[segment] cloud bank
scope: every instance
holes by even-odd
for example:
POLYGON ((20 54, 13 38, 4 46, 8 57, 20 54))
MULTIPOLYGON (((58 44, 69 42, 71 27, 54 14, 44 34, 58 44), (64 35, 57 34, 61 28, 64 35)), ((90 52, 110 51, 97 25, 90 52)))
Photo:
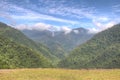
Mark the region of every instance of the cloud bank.
MULTIPOLYGON (((71 29, 68 27, 74 28, 74 26, 77 27, 83 27, 89 29, 89 32, 92 33, 96 33, 106 29, 109 28, 115 24, 119 23, 120 19, 117 14, 120 12, 119 7, 120 9, 120 4, 118 4, 110 6, 109 7, 111 11, 112 12, 105 13, 96 8, 98 6, 88 6, 84 4, 80 3, 76 0, 75 1, 71 0, 70 1, 64 0, 44 0, 36 0, 36 3, 35 3, 31 0, 25 0, 20 2, 17 0, 13 1, 5 0, 1 0, 0 7, 1 11, 0 12, 0 17, 4 17, 5 18, 13 24, 17 26, 17 29, 24 30, 22 29, 37 30, 49 30, 53 31, 57 30, 58 31, 60 30, 65 32, 65 34, 67 34, 71 32, 71 29), (74 6, 71 6, 72 5, 74 6)), ((75 31, 73 32, 77 33, 79 32, 75 31)))
POLYGON ((61 26, 61 27, 49 25, 50 24, 39 23, 37 23, 33 25, 28 26, 30 25, 23 25, 25 24, 18 25, 15 27, 16 29, 21 30, 32 30, 43 31, 48 30, 52 32, 57 31, 61 31, 65 33, 65 34, 69 34, 72 30, 72 29, 66 26, 61 26))

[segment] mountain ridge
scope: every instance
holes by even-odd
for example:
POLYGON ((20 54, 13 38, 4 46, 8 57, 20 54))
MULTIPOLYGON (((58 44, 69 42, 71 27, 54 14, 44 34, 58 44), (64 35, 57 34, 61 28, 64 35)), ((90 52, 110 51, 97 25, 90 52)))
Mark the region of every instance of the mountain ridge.
MULTIPOLYGON (((50 66, 52 67, 51 59, 43 55, 44 52, 45 54, 45 48, 47 51, 47 48, 41 45, 36 45, 36 43, 35 43, 31 40, 27 38, 24 34, 17 30, 1 22, 0 23, 0 46, 1 44, 0 51, 0 68, 20 68, 24 67, 28 68, 31 67, 29 68, 36 67, 50 67, 50 66), (39 47, 40 51, 36 51, 38 50, 34 48, 36 48, 39 47), (41 51, 42 50, 44 51, 41 51)), ((46 55, 48 56, 49 55, 46 51, 46 55)), ((50 53, 49 50, 48 52, 50 53)))
POLYGON ((120 68, 120 36, 119 38, 120 34, 120 24, 114 26, 113 27, 101 32, 97 34, 91 39, 85 43, 79 46, 72 51, 69 56, 62 60, 59 64, 59 66, 63 67, 64 68, 120 68))
POLYGON ((41 53, 45 56, 50 59, 57 58, 53 55, 52 55, 49 49, 50 48, 48 48, 42 44, 40 43, 36 43, 30 39, 20 31, 7 25, 3 23, 1 23, 1 26, 5 26, 1 28, 4 30, 0 31, 1 36, 2 35, 4 35, 4 37, 8 38, 13 41, 18 43, 29 47, 34 50, 35 50, 39 53, 41 53))
POLYGON ((46 67, 52 67, 51 61, 50 63, 49 60, 42 55, 31 49, 23 45, 21 45, 12 41, 8 38, 3 37, 5 36, 0 35, 0 69, 7 68, 11 68, 9 69, 14 68, 31 68, 46 67))
POLYGON ((73 29, 68 33, 67 34, 63 31, 54 31, 54 33, 51 32, 52 31, 46 30, 42 31, 36 30, 22 30, 23 33, 30 38, 36 42, 45 44, 49 49, 50 47, 50 50, 54 52, 52 53, 58 57, 58 58, 62 58, 63 59, 67 53, 77 46, 83 43, 84 43, 91 38, 94 34, 89 34, 87 29, 81 28, 75 28, 77 29, 73 29), (54 37, 53 35, 54 34, 54 37))

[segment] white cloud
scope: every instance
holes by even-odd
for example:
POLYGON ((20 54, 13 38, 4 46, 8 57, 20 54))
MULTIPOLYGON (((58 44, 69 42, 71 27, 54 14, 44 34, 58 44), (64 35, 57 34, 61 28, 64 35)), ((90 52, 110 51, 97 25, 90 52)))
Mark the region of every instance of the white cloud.
MULTIPOLYGON (((88 23, 76 21, 68 19, 65 19, 48 15, 45 15, 48 14, 50 14, 64 16, 68 16, 68 17, 76 19, 76 18, 80 20, 82 18, 91 20, 91 24, 96 26, 95 28, 91 28, 90 31, 91 32, 98 32, 106 29, 117 23, 120 19, 116 22, 116 20, 112 18, 109 17, 111 16, 103 16, 97 15, 96 10, 94 7, 76 7, 74 7, 78 5, 70 6, 65 6, 64 4, 60 4, 68 1, 63 0, 58 1, 54 0, 49 0, 43 1, 45 0, 39 0, 40 2, 39 1, 40 5, 39 3, 40 6, 42 2, 44 6, 44 7, 41 6, 40 8, 36 6, 37 5, 33 3, 32 4, 30 0, 26 0, 25 2, 26 6, 37 11, 39 12, 37 12, 33 11, 28 9, 22 8, 14 4, 7 3, 6 0, 1 0, 0 4, 0 8, 3 13, 1 14, 0 15, 1 16, 9 19, 13 24, 12 20, 18 20, 35 21, 39 22, 44 21, 53 21, 62 22, 63 24, 66 23, 73 26, 75 25, 79 25, 83 27, 87 25, 85 24, 89 24, 89 21, 88 23), (4 13, 9 14, 9 16, 3 15, 4 13), (40 12, 43 12, 43 10, 45 14, 41 14, 40 12), (13 13, 9 13, 9 11, 11 12, 15 12, 13 13), (59 4, 61 5, 58 5, 59 4)), ((19 27, 19 29, 37 29, 44 30, 46 29, 61 30, 65 31, 66 34, 71 32, 71 31, 68 27, 64 27, 60 29, 60 28, 53 26, 55 27, 50 27, 52 26, 47 24, 41 23, 36 23, 36 24, 29 26, 23 25, 18 25, 22 27, 19 27), (30 28, 33 27, 35 28, 30 28)), ((113 8, 116 12, 120 12, 120 4, 113 6, 113 8)), ((20 4, 24 4, 24 1, 20 3, 20 4)), ((86 26, 89 27, 89 25, 86 26)), ((114 16, 113 14, 112 16, 114 16)))
POLYGON ((73 30, 65 26, 63 26, 62 28, 61 26, 61 31, 62 31, 66 34, 68 34, 73 30))
POLYGON ((113 21, 110 22, 106 23, 94 22, 94 24, 98 27, 99 31, 102 31, 111 27, 117 23, 113 21))
MULTIPOLYGON (((22 19, 20 20, 30 20, 28 21, 32 20, 30 21, 37 20, 47 20, 61 22, 71 24, 78 24, 79 22, 78 21, 74 21, 60 18, 51 16, 49 15, 42 14, 37 12, 31 11, 31 10, 16 6, 16 5, 8 3, 4 1, 3 0, 0 4, 0 7, 3 12, 4 10, 4 13, 8 13, 9 15, 10 16, 14 19, 18 20, 22 19), (9 13, 9 11, 14 12, 14 15, 13 13, 9 13)), ((42 12, 44 10, 45 12, 46 8, 43 8, 42 12)), ((29 6, 34 7, 34 5, 32 4, 29 6)), ((30 3, 30 1, 28 1, 30 0, 26 1, 30 3)), ((47 13, 49 12, 47 11, 46 11, 47 13)), ((37 6, 36 8, 38 9, 37 6)))
POLYGON ((36 30, 40 31, 49 30, 52 26, 47 24, 41 23, 37 23, 35 24, 30 26, 23 24, 18 25, 14 28, 21 30, 36 30))
POLYGON ((109 18, 103 16, 96 19, 100 20, 98 21, 104 22, 109 21, 109 18))
POLYGON ((42 23, 38 23, 36 24, 31 28, 34 30, 40 30, 41 31, 48 30, 53 26, 46 24, 42 23))
POLYGON ((11 8, 11 10, 15 11, 15 14, 10 14, 13 19, 19 19, 23 20, 21 19, 26 20, 49 20, 61 22, 66 23, 72 24, 76 24, 79 22, 75 21, 69 20, 58 18, 51 16, 38 13, 30 10, 21 8, 14 5, 12 5, 11 8), (16 14, 21 14, 19 15, 14 15, 16 14))
POLYGON ((66 34, 68 34, 73 30, 66 26, 58 26, 60 27, 56 26, 55 26, 43 23, 37 23, 35 24, 30 26, 22 24, 21 25, 17 25, 15 28, 19 30, 36 30, 41 31, 48 30, 54 33, 54 31, 61 31, 65 33, 66 34))
POLYGON ((104 29, 110 28, 114 26, 114 25, 117 23, 113 21, 111 22, 110 22, 106 24, 105 23, 105 28, 104 29))
POLYGON ((93 34, 100 32, 100 30, 95 28, 88 28, 89 32, 88 30, 88 33, 93 34))
POLYGON ((92 16, 93 12, 92 10, 95 10, 92 8, 82 8, 82 7, 78 9, 79 8, 70 7, 58 6, 60 7, 55 8, 57 7, 49 9, 49 13, 54 14, 65 16, 68 16, 80 19, 83 18, 87 18, 85 17, 90 18, 94 16, 92 16))
POLYGON ((74 33, 77 34, 79 33, 79 30, 73 30, 74 33))
POLYGON ((58 18, 51 16, 37 13, 33 12, 26 12, 28 13, 24 13, 23 15, 16 16, 18 15, 12 15, 12 18, 16 19, 20 19, 23 20, 21 19, 26 20, 47 20, 60 22, 72 24, 78 24, 78 22, 77 21, 67 20, 59 18, 58 18), (25 14, 27 15, 24 15, 25 14))
POLYGON ((21 24, 14 27, 15 28, 19 30, 32 30, 32 27, 28 26, 24 24, 21 24))
POLYGON ((97 33, 107 29, 118 23, 118 21, 114 19, 110 19, 110 18, 103 16, 99 16, 101 17, 94 18, 92 19, 92 23, 97 27, 92 28, 88 28, 90 34, 91 33, 97 33))
MULTIPOLYGON (((102 16, 95 14, 94 15, 95 11, 91 10, 95 8, 82 8, 78 9, 69 7, 63 7, 61 6, 57 8, 50 9, 50 12, 53 13, 65 16, 70 16, 75 17, 80 19, 81 18, 86 18, 91 20, 92 21, 91 24, 95 25, 95 28, 88 29, 91 30, 88 32, 93 33, 97 33, 101 31, 111 27, 116 24, 116 20, 112 18, 111 18, 108 16, 102 16)), ((117 7, 119 7, 118 5, 117 7)))

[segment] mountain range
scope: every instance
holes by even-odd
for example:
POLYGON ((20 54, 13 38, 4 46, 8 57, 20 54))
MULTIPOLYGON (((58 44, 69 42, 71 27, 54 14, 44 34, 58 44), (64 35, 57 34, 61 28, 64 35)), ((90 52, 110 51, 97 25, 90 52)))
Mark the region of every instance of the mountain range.
POLYGON ((84 43, 91 38, 93 38, 91 37, 95 34, 92 34, 88 33, 88 30, 83 28, 74 28, 76 29, 72 29, 71 32, 67 33, 66 33, 63 31, 55 31, 53 32, 49 30, 39 31, 41 30, 22 30, 23 33, 28 37, 38 43, 42 43, 46 45, 53 53, 53 55, 54 55, 60 59, 63 59, 67 54, 68 53, 77 46, 83 43, 84 43))
POLYGON ((68 56, 59 63, 59 67, 60 66, 64 68, 79 68, 77 69, 84 68, 120 68, 120 24, 118 24, 114 26, 113 27, 101 32, 97 34, 91 39, 85 43, 77 47, 72 51, 71 52, 68 56))
POLYGON ((51 67, 70 68, 75 69, 88 68, 86 69, 93 68, 120 68, 120 24, 114 25, 114 26, 110 28, 100 32, 96 34, 91 34, 87 29, 81 28, 76 28, 71 30, 71 32, 67 33, 66 33, 62 31, 56 31, 52 32, 48 30, 41 31, 37 30, 23 30, 21 31, 14 28, 12 28, 12 27, 0 22, 0 68, 30 68, 47 67, 51 67))

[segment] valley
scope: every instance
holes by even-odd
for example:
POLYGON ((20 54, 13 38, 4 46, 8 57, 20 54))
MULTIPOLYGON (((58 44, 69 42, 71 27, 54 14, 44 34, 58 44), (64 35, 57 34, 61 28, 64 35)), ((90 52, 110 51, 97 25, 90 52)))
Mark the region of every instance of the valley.
MULTIPOLYGON (((0 68, 36 68, 43 67, 53 68, 51 67, 58 68, 63 68, 82 69, 93 69, 97 68, 107 69, 111 69, 120 68, 120 24, 114 25, 113 27, 98 33, 99 34, 97 34, 90 36, 92 34, 88 34, 87 32, 88 31, 81 28, 77 28, 77 30, 81 33, 79 34, 75 34, 74 31, 75 29, 70 33, 66 35, 65 34, 61 32, 57 33, 59 36, 53 37, 49 34, 45 33, 46 31, 41 33, 40 31, 34 34, 38 35, 38 41, 33 40, 35 39, 30 39, 28 35, 27 36, 22 33, 22 32, 7 25, 3 23, 0 23, 0 46, 1 44, 0 51, 0 68), (63 44, 69 47, 70 51, 64 47, 63 48, 63 44), (72 49, 68 46, 77 46, 72 49), (89 36, 89 40, 87 40, 87 36, 89 36), (79 46, 75 45, 77 44, 75 43, 79 43, 79 46), (46 41, 47 43, 42 42, 42 41, 46 41), (40 42, 40 36, 42 40, 40 42), (45 38, 41 37, 44 36, 45 38), (83 40, 83 42, 80 41, 83 40), (46 34, 48 35, 43 35, 46 34), (55 42, 57 41, 58 43, 55 42), (77 38, 78 36, 78 40, 77 38), (91 36, 91 40, 90 38, 91 36)), ((30 32, 33 33, 35 32, 30 32)))
POLYGON ((26 30, 21 30, 21 32, 22 32, 29 38, 38 43, 41 43, 47 46, 50 50, 51 52, 52 50, 52 54, 56 56, 57 58, 62 59, 67 55, 68 55, 70 51, 72 51, 75 47, 80 45, 84 43, 93 37, 95 34, 93 34, 89 33, 89 30, 82 28, 74 28, 76 29, 72 29, 69 33, 67 33, 64 31, 57 31, 43 30, 44 31, 40 30, 28 30, 24 29, 26 30), (53 35, 54 33, 54 37, 53 35))
POLYGON ((0 80, 120 80, 120 0, 0 0, 0 80))

